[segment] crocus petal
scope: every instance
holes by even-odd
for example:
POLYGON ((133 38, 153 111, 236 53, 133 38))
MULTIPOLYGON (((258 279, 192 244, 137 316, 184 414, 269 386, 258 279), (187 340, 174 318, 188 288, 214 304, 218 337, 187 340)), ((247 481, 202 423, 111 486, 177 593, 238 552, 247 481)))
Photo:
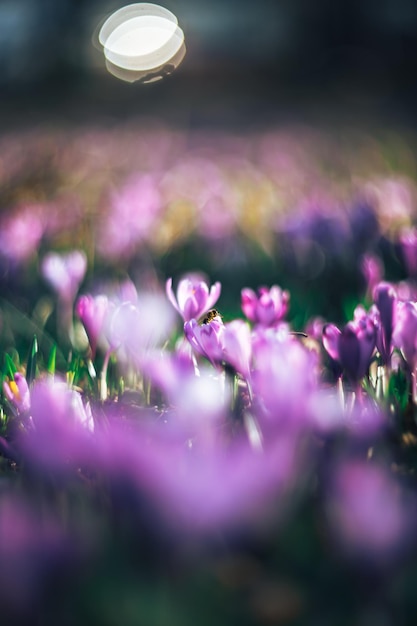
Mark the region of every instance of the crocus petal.
POLYGON ((244 314, 250 321, 255 322, 255 309, 257 300, 257 296, 253 290, 249 288, 243 288, 241 294, 241 307, 244 314))
POLYGON ((223 334, 224 326, 221 320, 214 319, 211 323, 199 325, 195 319, 184 324, 184 331, 186 337, 196 351, 207 358, 214 365, 223 359, 223 334))
POLYGON ((216 304, 221 292, 221 283, 218 281, 211 287, 209 296, 207 301, 206 306, 207 309, 211 309, 216 304))
POLYGON ((322 335, 323 333, 323 343, 324 347, 332 359, 339 360, 339 340, 341 335, 341 331, 333 324, 326 324, 323 328, 322 335))
POLYGON ((225 325, 223 336, 224 344, 224 354, 225 360, 229 362, 235 369, 245 377, 249 377, 250 371, 250 362, 252 350, 250 329, 247 323, 242 320, 235 320, 225 325))
POLYGON ((338 343, 339 351, 339 358, 346 374, 352 380, 356 380, 360 377, 359 373, 361 362, 361 353, 359 340, 352 323, 346 325, 341 333, 338 343))
POLYGON ((380 313, 382 354, 384 362, 387 362, 391 353, 391 343, 392 339, 394 315, 396 297, 396 291, 390 283, 381 282, 375 287, 373 295, 374 301, 380 313))
POLYGON ((168 298, 168 299, 172 305, 177 311, 180 315, 182 313, 181 312, 177 303, 177 301, 173 292, 172 285, 172 278, 169 278, 166 282, 166 294, 168 298))

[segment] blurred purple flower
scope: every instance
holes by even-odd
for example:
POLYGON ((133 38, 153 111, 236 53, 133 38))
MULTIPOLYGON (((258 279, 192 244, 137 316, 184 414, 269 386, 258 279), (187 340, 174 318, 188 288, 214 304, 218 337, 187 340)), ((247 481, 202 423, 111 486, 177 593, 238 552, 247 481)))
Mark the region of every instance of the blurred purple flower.
POLYGON ((237 319, 224 326, 223 336, 224 356, 224 360, 234 367, 235 370, 247 379, 250 377, 250 367, 252 351, 251 338, 251 333, 248 324, 242 320, 237 319))
POLYGON ((325 319, 319 316, 312 318, 307 322, 305 328, 305 332, 308 336, 317 341, 321 341, 322 339, 323 328, 326 323, 325 319))
POLYGON ((2 497, 0 505, 0 598, 2 609, 2 619, 7 623, 30 623, 38 612, 45 593, 59 571, 63 572, 71 561, 70 555, 74 550, 74 546, 68 535, 52 516, 43 509, 41 516, 39 511, 29 505, 29 498, 22 499, 16 496, 7 495, 2 497))
POLYGON ((209 288, 207 284, 200 276, 192 274, 180 280, 177 289, 177 297, 175 298, 172 287, 172 278, 169 278, 166 283, 166 293, 169 300, 185 322, 198 318, 209 311, 215 304, 220 296, 221 288, 220 282, 217 282, 209 288))
POLYGON ((394 323, 394 316, 396 308, 397 296, 395 289, 390 283, 382 282, 375 287, 373 294, 373 298, 379 315, 375 321, 377 330, 376 341, 377 348, 381 356, 382 361, 384 365, 389 364, 392 350, 392 338, 394 323))
POLYGON ((320 433, 327 434, 342 432, 346 432, 350 435, 360 440, 368 440, 382 432, 387 425, 387 420, 380 408, 374 401, 367 396, 365 396, 349 410, 342 407, 340 398, 334 393, 334 389, 328 390, 318 389, 316 393, 311 394, 308 403, 307 410, 311 416, 311 423, 320 433))
POLYGON ((21 262, 27 261, 37 250, 45 230, 44 217, 42 211, 42 207, 38 205, 25 206, 26 207, 3 218, 0 224, 0 248, 1 254, 14 261, 21 262))
POLYGON ((181 387, 181 381, 191 376, 195 376, 195 369, 191 359, 184 350, 180 349, 173 353, 160 352, 148 354, 142 363, 145 374, 149 377, 153 384, 154 384, 166 394, 171 397, 178 393, 181 387))
POLYGON ((143 371, 152 383, 163 392, 167 401, 167 405, 175 416, 175 426, 180 429, 192 429, 195 433, 199 433, 206 437, 211 437, 210 432, 211 427, 222 418, 225 418, 229 405, 229 389, 225 386, 223 376, 214 373, 211 367, 200 367, 197 373, 191 359, 182 351, 175 354, 156 354, 150 355, 143 361, 143 371))
POLYGON ((11 405, 20 413, 26 413, 30 408, 30 391, 25 377, 18 372, 14 374, 14 380, 5 380, 3 383, 3 391, 5 396, 11 405))
POLYGON ((52 252, 48 253, 44 258, 42 262, 42 273, 45 279, 62 300, 66 302, 72 302, 85 275, 87 267, 87 259, 85 253, 79 250, 74 250, 66 254, 60 254, 52 252))
POLYGON ((162 207, 162 202, 158 179, 150 174, 137 174, 129 180, 118 190, 112 193, 110 199, 110 209, 108 213, 101 221, 99 233, 98 247, 103 257, 119 258, 131 256, 135 251, 139 243, 151 237, 153 227, 162 207))
POLYGON ((379 223, 383 231, 387 232, 397 225, 406 223, 414 213, 415 207, 415 199, 416 195, 414 183, 409 178, 403 177, 399 178, 383 178, 375 179, 367 183, 365 190, 366 195, 371 205, 375 206, 379 223))
POLYGON ((375 287, 382 279, 384 273, 384 269, 383 264, 380 258, 375 255, 371 254, 366 254, 362 257, 361 264, 361 269, 366 282, 367 290, 367 295, 371 298, 375 287))
POLYGON ((400 487, 387 471, 381 467, 357 460, 341 462, 333 471, 327 505, 327 512, 330 526, 342 550, 349 555, 365 558, 394 556, 404 542, 406 528, 411 525, 400 487))
POLYGON ((91 435, 94 428, 94 421, 89 405, 84 405, 80 394, 65 383, 54 379, 36 380, 31 391, 31 406, 32 428, 20 434, 18 444, 19 449, 27 454, 28 458, 45 469, 66 470, 71 463, 77 465, 89 459, 91 451, 91 435))
POLYGON ((285 498, 294 486, 296 468, 301 463, 300 456, 296 454, 294 440, 285 436, 274 442, 261 454, 250 448, 246 440, 238 439, 230 446, 218 441, 214 445, 206 440, 194 442, 160 428, 146 429, 135 438, 117 428, 111 431, 100 446, 104 469, 118 485, 121 480, 130 482, 134 485, 140 499, 147 497, 161 517, 163 522, 181 533, 205 534, 233 528, 244 528, 261 520, 265 523, 268 513, 283 514, 285 498))
POLYGON ((252 375, 254 401, 262 430, 266 429, 272 433, 278 428, 297 432, 307 424, 310 418, 307 409, 310 395, 317 391, 318 381, 318 358, 316 353, 308 350, 295 338, 288 334, 288 329, 272 334, 268 328, 266 332, 258 333, 253 337, 253 355, 254 367, 252 375))
POLYGON ((79 296, 75 307, 75 311, 85 328, 89 341, 93 360, 94 359, 99 338, 103 331, 107 314, 109 310, 109 299, 104 295, 93 296, 91 294, 79 296))
POLYGON ((246 288, 242 290, 241 297, 241 306, 244 314, 252 323, 264 326, 273 326, 279 323, 283 319, 287 312, 289 307, 289 293, 286 291, 282 291, 280 287, 274 285, 269 290, 266 286, 258 288, 258 296, 252 289, 246 288))
POLYGON ((136 361, 142 357, 145 352, 167 340, 173 328, 174 320, 174 315, 171 308, 162 294, 140 293, 136 304, 126 301, 117 306, 109 307, 105 332, 107 338, 110 344, 111 349, 122 351, 126 357, 132 358, 136 361))
POLYGON ((404 230, 401 234, 399 240, 402 253, 408 274, 411 276, 417 276, 417 228, 404 230))

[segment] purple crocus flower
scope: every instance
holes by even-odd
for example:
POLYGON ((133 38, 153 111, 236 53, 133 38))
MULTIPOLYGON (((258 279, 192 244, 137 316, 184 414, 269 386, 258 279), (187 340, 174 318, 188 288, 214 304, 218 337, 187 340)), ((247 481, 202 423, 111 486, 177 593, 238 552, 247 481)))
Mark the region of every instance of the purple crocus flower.
POLYGON ((109 300, 105 295, 93 296, 89 294, 80 297, 77 301, 75 311, 85 328, 90 344, 92 356, 93 360, 95 355, 98 341, 101 333, 102 333, 109 308, 109 300))
POLYGON ((3 391, 5 396, 11 405, 20 413, 24 413, 30 410, 30 391, 25 377, 21 374, 16 372, 13 380, 3 382, 3 391))
POLYGON ((224 340, 223 342, 224 324, 219 316, 211 320, 210 322, 199 325, 195 319, 185 322, 184 327, 184 332, 186 337, 194 349, 200 354, 207 358, 214 366, 223 360, 224 340))
POLYGON ((274 284, 270 289, 261 286, 258 290, 258 295, 250 288, 243 289, 241 295, 241 304, 242 310, 245 315, 252 323, 264 326, 273 326, 279 323, 287 313, 289 305, 289 293, 274 284))
POLYGON ((169 300, 174 307, 182 317, 185 322, 198 318, 209 311, 216 303, 220 295, 221 289, 221 283, 217 282, 209 288, 205 281, 198 275, 191 274, 180 281, 178 285, 176 297, 174 295, 172 287, 172 278, 169 278, 166 283, 166 293, 169 300))
POLYGON ((347 377, 353 382, 357 382, 363 378, 367 373, 376 343, 376 328, 374 323, 368 315, 356 311, 356 315, 354 321, 349 322, 341 331, 333 324, 326 324, 323 329, 323 344, 326 350, 331 357, 340 363, 347 377))
POLYGON ((174 354, 156 353, 147 356, 143 363, 143 370, 145 374, 154 385, 163 392, 167 400, 167 405, 173 408, 167 411, 172 416, 176 416, 170 421, 174 431, 187 433, 188 437, 198 434, 202 435, 204 441, 214 436, 213 426, 225 418, 229 404, 229 389, 225 386, 223 377, 208 366, 199 368, 197 376, 193 363, 183 351, 174 354))
POLYGON ((234 367, 234 369, 247 379, 250 377, 250 364, 252 352, 251 336, 250 329, 247 323, 242 320, 237 319, 225 325, 223 333, 224 356, 224 360, 234 367))
POLYGON ((394 315, 396 307, 397 295, 393 286, 385 282, 381 282, 375 287, 373 295, 374 300, 378 313, 376 321, 377 333, 376 340, 377 348, 381 356, 382 361, 384 365, 389 363, 392 350, 392 337, 394 322, 394 315))
POLYGON ((393 334, 393 344, 400 349, 406 362, 407 362, 411 370, 414 371, 417 365, 417 304, 413 302, 408 301, 406 302, 396 302, 395 323, 393 334))
POLYGON ((42 264, 42 273, 45 279, 51 286, 61 299, 66 302, 72 302, 85 275, 87 267, 87 259, 85 253, 79 250, 74 250, 66 254, 60 254, 53 252, 48 253, 44 258, 42 264))
POLYGON ((133 437, 115 425, 106 437, 102 437, 99 447, 104 472, 119 485, 122 480, 133 485, 140 501, 146 498, 154 505, 148 509, 155 511, 164 522, 180 533, 199 535, 213 532, 218 533, 220 529, 246 528, 262 519, 265 523, 265 513, 284 511, 285 507, 277 507, 277 500, 281 505, 294 484, 295 471, 301 461, 293 438, 284 436, 274 441, 261 453, 253 450, 245 439, 236 439, 232 445, 216 440, 216 445, 204 438, 197 441, 187 441, 176 433, 157 425, 153 428, 138 424, 138 437, 133 437))
POLYGON ((307 408, 311 394, 316 392, 318 381, 318 361, 317 354, 307 349, 295 338, 288 334, 288 330, 272 333, 270 329, 262 329, 253 337, 253 354, 254 368, 252 372, 253 394, 258 417, 263 432, 267 431, 272 434, 281 430, 296 432, 305 426, 309 419, 307 408))
POLYGON ((166 341, 172 331, 174 313, 162 294, 141 293, 136 304, 127 301, 109 310, 109 314, 107 318, 106 336, 112 350, 120 350, 137 362, 146 351, 166 341))
POLYGON ((26 454, 27 458, 43 468, 57 470, 61 469, 67 471, 69 464, 77 465, 90 459, 92 442, 91 434, 94 428, 93 416, 89 405, 84 405, 81 395, 73 389, 69 388, 65 382, 54 379, 36 380, 31 391, 31 407, 32 427, 29 431, 19 434, 18 448, 26 454))

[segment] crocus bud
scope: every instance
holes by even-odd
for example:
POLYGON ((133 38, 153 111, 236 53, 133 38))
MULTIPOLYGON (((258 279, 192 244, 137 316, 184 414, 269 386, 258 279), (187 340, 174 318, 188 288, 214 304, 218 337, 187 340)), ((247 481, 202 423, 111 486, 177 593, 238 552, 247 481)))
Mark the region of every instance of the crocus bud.
POLYGON ((3 382, 3 391, 5 396, 11 405, 20 413, 27 412, 30 408, 30 391, 25 377, 19 373, 14 373, 14 380, 8 380, 3 382))
POLYGON ((384 364, 388 363, 390 359, 392 349, 391 345, 394 321, 394 317, 395 305, 397 298, 396 292, 393 286, 385 282, 381 282, 375 287, 373 295, 374 301, 379 313, 379 323, 377 327, 377 347, 384 364))
POLYGON ((169 300, 174 307, 182 317, 185 322, 198 318, 209 311, 215 304, 220 296, 221 288, 220 282, 217 282, 209 288, 205 281, 198 276, 194 275, 190 275, 180 281, 177 290, 176 299, 172 288, 172 278, 168 279, 166 285, 166 293, 169 300))
POLYGON ((91 295, 83 295, 78 300, 76 304, 75 311, 84 326, 86 332, 89 340, 92 354, 92 358, 94 358, 99 337, 103 329, 105 321, 109 308, 109 302, 107 296, 101 295, 95 297, 91 295))
POLYGON ((258 295, 251 289, 247 288, 243 289, 241 295, 241 304, 242 310, 246 317, 253 323, 268 327, 278 324, 284 317, 288 311, 289 301, 289 293, 274 285, 269 289, 265 287, 258 288, 258 295))
POLYGON ((45 279, 51 286, 61 299, 65 301, 72 301, 85 275, 87 267, 87 259, 85 253, 79 250, 75 250, 64 255, 52 252, 45 256, 42 263, 42 272, 45 279))

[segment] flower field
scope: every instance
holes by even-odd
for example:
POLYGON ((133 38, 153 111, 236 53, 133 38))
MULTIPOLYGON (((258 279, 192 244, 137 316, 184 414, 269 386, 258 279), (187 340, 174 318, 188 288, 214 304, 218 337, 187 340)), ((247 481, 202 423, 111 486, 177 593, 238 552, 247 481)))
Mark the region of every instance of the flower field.
POLYGON ((300 127, 241 133, 181 130, 134 122, 125 126, 8 132, 0 136, 0 336, 2 387, 0 402, 0 613, 5 624, 82 624, 167 626, 210 625, 359 625, 412 624, 416 614, 417 552, 417 163, 414 137, 391 133, 333 132, 300 127))

